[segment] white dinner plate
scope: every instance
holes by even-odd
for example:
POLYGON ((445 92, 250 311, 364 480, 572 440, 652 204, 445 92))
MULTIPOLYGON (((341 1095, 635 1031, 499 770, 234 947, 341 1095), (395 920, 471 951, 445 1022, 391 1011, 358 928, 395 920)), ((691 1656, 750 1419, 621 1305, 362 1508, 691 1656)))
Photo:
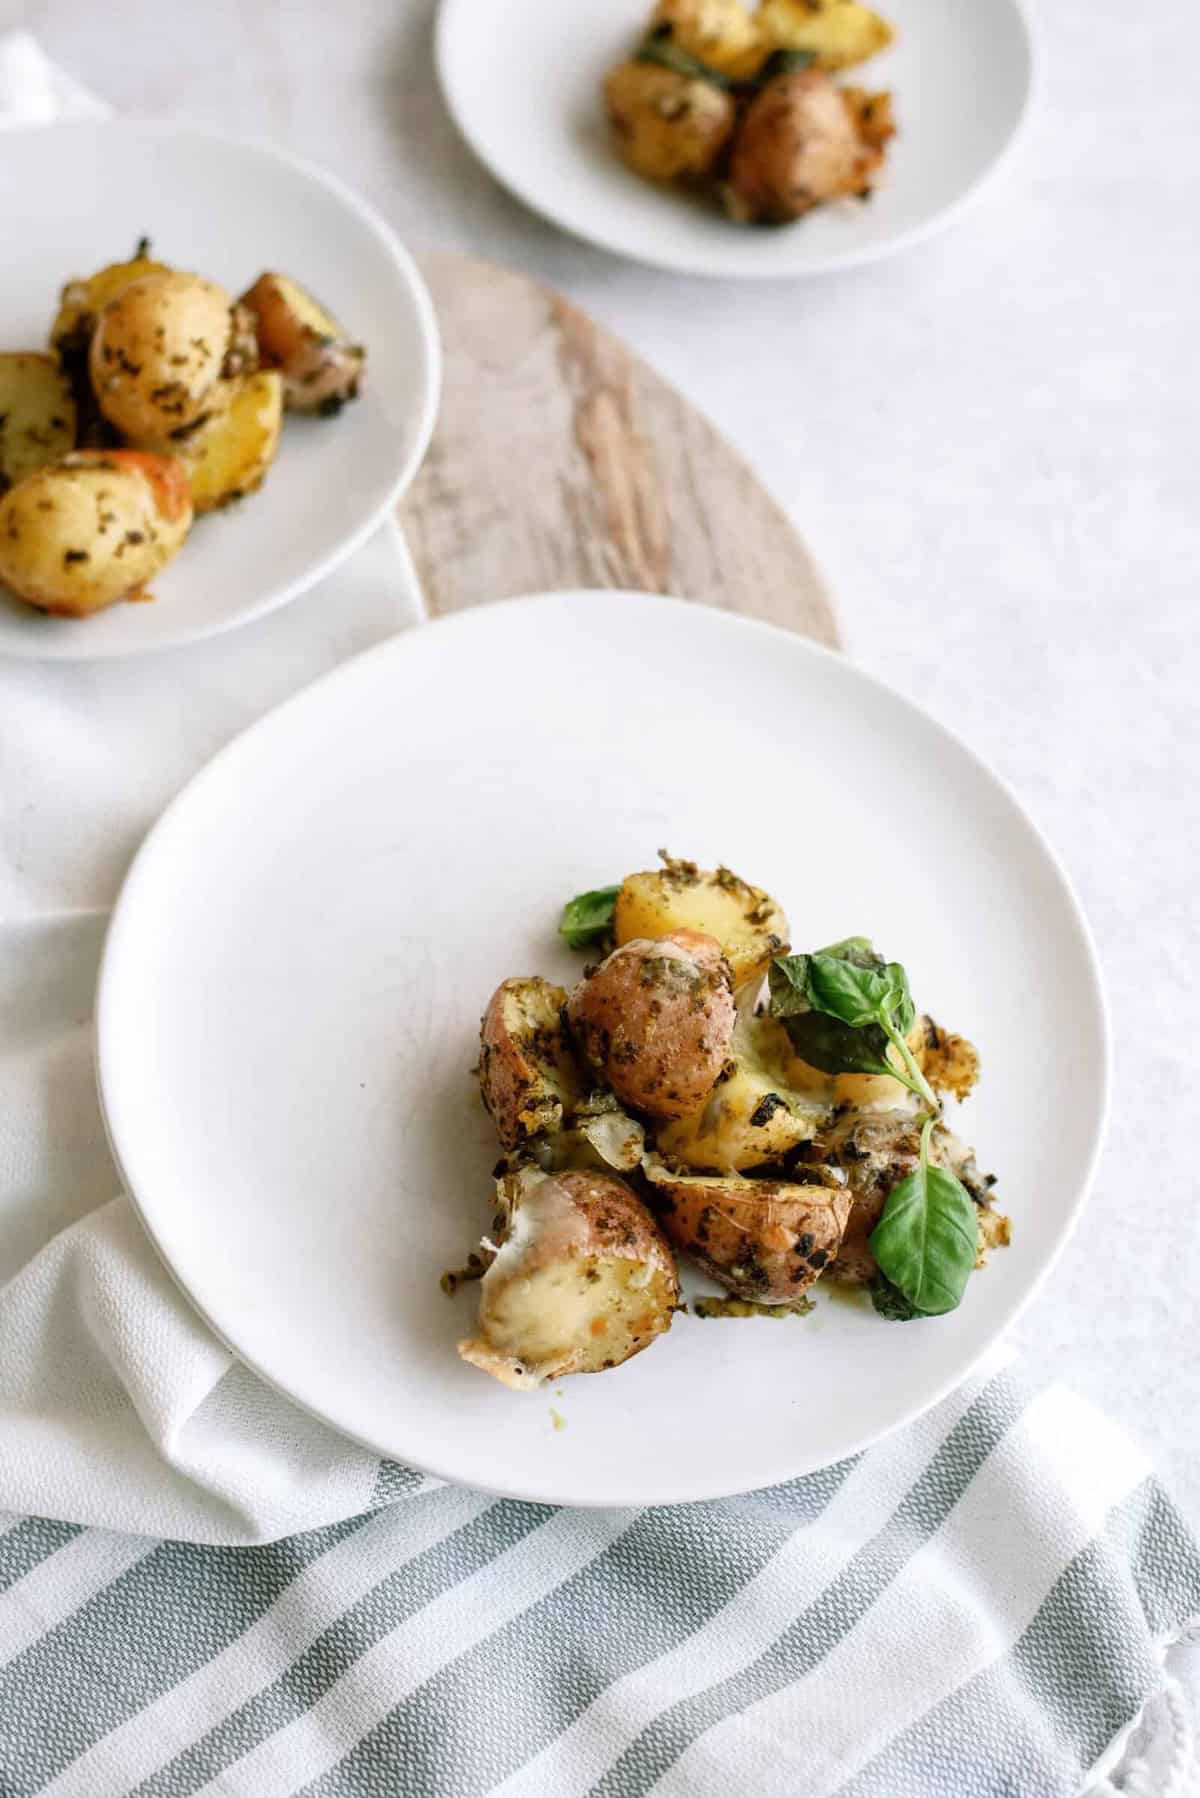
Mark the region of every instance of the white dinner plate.
POLYGON ((1108 1080, 1104 1003, 1088 931, 1060 866, 1014 798, 959 741, 913 705, 837 656, 778 630, 658 598, 611 592, 546 596, 487 607, 391 640, 303 692, 222 751, 169 808, 137 857, 112 919, 97 1001, 100 1097, 123 1178, 163 1256, 204 1316, 247 1362, 306 1407, 380 1452, 458 1481, 526 1498, 588 1506, 676 1502, 755 1488, 848 1456, 952 1388, 1016 1315, 1050 1267, 1081 1207, 1101 1136, 1108 1080), (785 1321, 677 1319, 668 1335, 621 1368, 535 1393, 510 1392, 455 1356, 476 1307, 473 1287, 447 1300, 438 1283, 490 1227, 495 1140, 474 1088, 480 1012, 501 978, 538 971, 570 983, 582 966, 555 937, 563 899, 653 863, 659 846, 741 871, 784 901, 798 947, 865 932, 908 967, 918 1004, 980 1045, 984 1079, 961 1117, 1013 1220, 1013 1236, 951 1317, 899 1325, 818 1285, 815 1314, 785 1321))
POLYGON ((441 362, 432 306, 415 264, 381 217, 340 182, 307 164, 260 145, 163 123, 121 121, 59 124, 4 132, 0 160, 0 235, 5 245, 0 302, 0 349, 44 350, 64 281, 131 255, 139 237, 149 235, 157 258, 208 276, 238 295, 265 269, 280 269, 310 286, 369 352, 363 395, 334 420, 287 418, 279 453, 261 492, 229 509, 198 520, 177 559, 152 583, 153 603, 119 604, 86 620, 50 619, 0 591, 0 655, 69 660, 116 656, 191 642, 259 617, 310 587, 362 542, 398 499, 418 468, 435 422, 441 362))
POLYGON ((880 0, 879 8, 897 29, 891 50, 848 72, 846 80, 893 90, 900 130, 870 202, 850 200, 820 209, 791 227, 767 230, 736 226, 719 215, 635 176, 615 156, 608 139, 599 90, 606 69, 629 53, 653 8, 649 0, 594 0, 572 6, 560 0, 442 0, 437 29, 437 62, 444 95, 460 130, 479 158, 518 198, 563 228, 614 252, 669 269, 707 276, 771 277, 804 275, 865 263, 917 241, 950 219, 996 167, 1017 136, 1033 87, 1033 44, 1023 0, 880 0))

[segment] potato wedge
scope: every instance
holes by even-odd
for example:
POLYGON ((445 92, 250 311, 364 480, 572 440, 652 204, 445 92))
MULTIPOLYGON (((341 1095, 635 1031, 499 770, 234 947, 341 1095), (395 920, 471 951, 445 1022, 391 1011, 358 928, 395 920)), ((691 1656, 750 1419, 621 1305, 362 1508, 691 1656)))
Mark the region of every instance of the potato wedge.
POLYGON ((811 1140, 830 1120, 833 1098, 833 1080, 818 1073, 807 1091, 790 1084, 795 1059, 783 1027, 774 1017, 756 1015, 750 1002, 740 1006, 729 1050, 729 1065, 701 1110, 659 1127, 656 1134, 657 1150, 670 1162, 689 1169, 726 1173, 777 1163, 797 1147, 811 1140))
POLYGON ((661 938, 679 930, 697 931, 717 939, 730 965, 736 989, 763 975, 773 956, 786 952, 790 927, 781 908, 764 890, 751 885, 724 868, 702 872, 695 863, 664 856, 664 868, 626 876, 617 899, 614 918, 614 936, 618 946, 637 938, 661 938))
POLYGON ((856 0, 763 0, 756 17, 757 29, 770 50, 779 49, 814 52, 816 66, 829 72, 856 65, 890 45, 895 32, 885 19, 856 0))
POLYGON ((585 1083, 562 1020, 567 991, 539 977, 506 979, 493 995, 481 1021, 479 1075, 482 1098, 506 1150, 562 1130, 566 1119, 582 1098, 585 1083))
POLYGON ((62 458, 75 447, 76 409, 68 381, 54 357, 38 353, 0 353, 0 494, 35 471, 62 458))
POLYGON ((681 50, 731 79, 741 81, 755 75, 770 51, 759 30, 757 19, 740 0, 658 0, 651 22, 651 32, 665 36, 681 50))
POLYGON ((262 484, 278 450, 284 407, 282 378, 276 370, 263 369, 223 384, 215 414, 196 432, 169 446, 183 460, 188 472, 197 515, 215 510, 255 492, 262 484))
POLYGON ((803 1168, 791 1181, 677 1174, 648 1159, 644 1169, 653 1189, 655 1211, 668 1239, 738 1297, 767 1304, 788 1303, 804 1292, 834 1260, 851 1212, 851 1196, 842 1170, 815 1166, 803 1168))
POLYGON ((715 940, 695 932, 678 931, 657 940, 635 939, 614 950, 572 993, 567 1010, 568 1026, 584 1060, 625 1104, 659 1119, 683 1116, 699 1108, 712 1090, 725 1063, 735 1019, 731 972, 715 940))
POLYGON ((655 1221, 630 1188, 614 1176, 578 1170, 549 1175, 529 1167, 499 1180, 496 1187, 508 1222, 503 1242, 482 1281, 476 1333, 458 1344, 461 1357, 512 1389, 529 1390, 572 1374, 600 1372, 624 1363, 669 1328, 678 1300, 678 1278, 673 1256, 655 1221))
POLYGON ((76 451, 58 463, 39 470, 12 488, 0 503, 0 578, 18 597, 43 610, 60 616, 83 617, 124 598, 144 597, 144 587, 182 547, 193 517, 187 478, 180 462, 132 451, 76 451))
POLYGON ((278 368, 283 376, 286 407, 290 410, 332 416, 358 395, 365 372, 366 349, 352 342, 338 321, 298 283, 284 275, 267 272, 240 299, 254 316, 260 354, 264 363, 278 368))

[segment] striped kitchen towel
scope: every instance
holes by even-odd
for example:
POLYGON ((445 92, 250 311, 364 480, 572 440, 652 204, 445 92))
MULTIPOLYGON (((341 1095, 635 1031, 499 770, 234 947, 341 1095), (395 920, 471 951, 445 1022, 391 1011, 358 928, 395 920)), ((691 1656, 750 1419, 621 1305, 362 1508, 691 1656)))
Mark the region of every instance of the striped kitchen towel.
POLYGON ((12 1521, 0 1536, 0 1786, 4 1798, 177 1798, 199 1793, 237 1798, 465 1798, 474 1793, 516 1798, 742 1798, 1069 1798, 1078 1792, 1192 1798, 1195 1777, 1186 1620, 1200 1612, 1200 1552, 1128 1441, 1084 1403, 1060 1389, 1032 1390, 1010 1366, 979 1376, 920 1422, 855 1460, 742 1499, 634 1512, 572 1512, 423 1483, 384 1463, 377 1474, 379 1507, 320 1530, 245 1549, 163 1542, 36 1520, 12 1521))

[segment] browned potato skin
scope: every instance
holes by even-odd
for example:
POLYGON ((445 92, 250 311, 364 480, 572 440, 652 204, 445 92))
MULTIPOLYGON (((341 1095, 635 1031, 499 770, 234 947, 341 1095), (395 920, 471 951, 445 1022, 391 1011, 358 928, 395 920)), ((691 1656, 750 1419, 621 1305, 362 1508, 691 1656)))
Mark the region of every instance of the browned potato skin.
POLYGON ((785 223, 832 199, 864 192, 881 155, 862 141, 852 113, 835 83, 819 69, 808 68, 779 75, 767 83, 747 108, 734 144, 727 184, 732 208, 743 218, 785 223))
POLYGON ((678 931, 657 940, 636 939, 617 948, 575 988, 568 1005, 568 1024, 582 1055, 625 1104, 656 1118, 679 1118, 699 1108, 713 1088, 728 1056, 735 1020, 732 974, 716 940, 696 932, 678 931))
POLYGON ((539 977, 504 980, 491 999, 481 1021, 479 1075, 482 1098, 504 1147, 509 1150, 536 1137, 560 1131, 580 1085, 572 1050, 561 1020, 567 1000, 567 991, 539 977))
POLYGON ((626 163, 643 178, 660 182, 702 178, 712 171, 733 132, 737 112, 732 96, 713 83, 649 63, 627 61, 610 70, 604 85, 604 96, 615 146, 626 163))
POLYGON ((367 356, 362 346, 352 343, 339 323, 303 288, 287 276, 264 272, 239 302, 254 316, 260 354, 265 362, 280 369, 284 379, 287 409, 331 415, 359 394, 367 356))
POLYGON ((679 1176, 651 1165, 646 1170, 653 1185, 659 1218, 667 1238, 737 1297, 769 1305, 788 1303, 802 1294, 834 1260, 850 1215, 852 1195, 833 1170, 805 1168, 791 1181, 762 1178, 679 1176))
POLYGON ((133 451, 79 451, 17 483, 0 503, 0 579, 22 600, 54 615, 79 619, 122 599, 143 596, 144 586, 178 553, 193 519, 187 475, 178 461, 133 451))
POLYGON ((678 1276, 671 1250, 656 1222, 627 1184, 611 1174, 581 1170, 542 1174, 526 1167, 496 1182, 501 1206, 508 1216, 508 1231, 481 1285, 479 1319, 475 1335, 459 1343, 460 1356, 509 1387, 524 1391, 572 1374, 607 1371, 640 1353, 669 1328, 679 1300, 678 1276), (558 1295, 544 1289, 547 1276, 561 1282, 558 1295), (610 1306, 615 1292, 620 1294, 620 1316, 610 1306), (553 1314, 565 1293, 565 1316, 553 1314))

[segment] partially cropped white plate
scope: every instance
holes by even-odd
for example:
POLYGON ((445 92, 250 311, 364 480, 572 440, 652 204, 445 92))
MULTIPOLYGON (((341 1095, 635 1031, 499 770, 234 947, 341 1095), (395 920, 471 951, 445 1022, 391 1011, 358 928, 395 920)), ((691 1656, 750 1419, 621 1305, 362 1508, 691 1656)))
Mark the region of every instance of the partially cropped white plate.
POLYGON ((242 292, 263 269, 281 269, 309 285, 369 351, 364 395, 333 421, 287 418, 280 450, 262 491, 228 510, 197 521, 180 555, 153 584, 153 603, 121 604, 84 621, 49 619, 0 591, 0 655, 62 660, 110 657, 186 643, 249 622, 302 593, 352 551, 391 509, 419 467, 436 418, 440 354, 431 303, 415 264, 379 214, 333 177, 267 147, 160 122, 67 123, 5 132, 0 143, 0 236, 5 246, 0 298, 0 349, 44 349, 64 281, 130 255, 139 237, 150 236, 156 257, 242 292))
POLYGON ((491 172, 526 204, 569 231, 616 253, 681 272, 712 276, 769 277, 804 275, 865 263, 917 241, 948 221, 996 168, 1013 142, 1027 109, 1033 78, 1033 45, 1022 0, 879 0, 879 8, 897 28, 894 47, 846 75, 847 80, 894 91, 900 131, 890 148, 887 166, 869 202, 847 201, 819 210, 793 226, 768 230, 738 226, 630 173, 608 142, 599 89, 606 69, 630 52, 652 10, 650 0, 509 0, 441 0, 436 58, 444 95, 462 134, 491 172))
POLYGON ((964 746, 914 706, 833 654, 770 628, 641 594, 563 594, 490 606, 390 641, 304 692, 225 749, 168 809, 135 861, 112 921, 97 998, 98 1062, 103 1109, 128 1190, 186 1293, 239 1355, 300 1403, 380 1452, 473 1486, 573 1505, 661 1504, 755 1488, 847 1456, 946 1393, 1011 1322, 1053 1262, 1081 1206, 1101 1135, 1108 1074, 1104 1003, 1087 930, 1060 866, 1014 799, 964 746), (962 1119, 1013 1220, 1013 1245, 974 1279, 953 1317, 901 1325, 819 1287, 814 1315, 785 1321, 677 1319, 668 1336, 619 1369, 532 1394, 510 1392, 455 1357, 475 1310, 474 1288, 447 1300, 438 1283, 490 1227, 496 1144, 473 1083, 480 1010, 501 978, 540 971, 570 983, 582 965, 555 937, 562 900, 653 862, 659 846, 741 870, 784 900, 798 946, 865 932, 908 966, 918 1003, 981 1046, 984 1078, 962 1119))

